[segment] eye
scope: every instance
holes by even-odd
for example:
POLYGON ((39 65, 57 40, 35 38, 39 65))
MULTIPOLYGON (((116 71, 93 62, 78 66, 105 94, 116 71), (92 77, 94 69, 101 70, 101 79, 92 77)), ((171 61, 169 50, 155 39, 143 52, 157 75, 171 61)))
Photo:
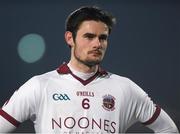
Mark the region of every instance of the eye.
POLYGON ((85 35, 84 33, 84 38, 89 39, 87 40, 92 40, 96 35, 90 33, 86 33, 85 35))
POLYGON ((100 41, 107 41, 108 37, 107 35, 100 35, 99 38, 100 41))

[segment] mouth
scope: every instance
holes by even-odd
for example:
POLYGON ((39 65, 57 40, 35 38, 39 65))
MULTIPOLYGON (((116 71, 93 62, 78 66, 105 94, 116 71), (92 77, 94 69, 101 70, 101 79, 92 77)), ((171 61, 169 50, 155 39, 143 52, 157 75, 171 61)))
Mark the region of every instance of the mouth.
POLYGON ((94 51, 89 51, 88 54, 99 55, 97 56, 102 55, 102 52, 99 50, 92 50, 94 51))

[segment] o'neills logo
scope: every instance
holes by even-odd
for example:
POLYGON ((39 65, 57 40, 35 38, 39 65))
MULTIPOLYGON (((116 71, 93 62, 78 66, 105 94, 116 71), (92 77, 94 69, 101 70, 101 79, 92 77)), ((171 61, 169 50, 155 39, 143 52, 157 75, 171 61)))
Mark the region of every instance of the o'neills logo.
POLYGON ((81 129, 94 132, 101 132, 116 133, 116 123, 113 121, 111 121, 107 119, 103 119, 99 118, 99 119, 84 117, 76 118, 72 117, 68 116, 70 117, 60 118, 62 117, 56 118, 57 119, 52 118, 52 129, 55 130, 59 130, 63 131, 63 129, 67 131, 67 130, 71 130, 76 131, 77 129, 77 131, 81 129))
POLYGON ((112 96, 108 94, 108 95, 103 96, 103 105, 102 106, 105 110, 112 111, 115 109, 115 98, 112 96))

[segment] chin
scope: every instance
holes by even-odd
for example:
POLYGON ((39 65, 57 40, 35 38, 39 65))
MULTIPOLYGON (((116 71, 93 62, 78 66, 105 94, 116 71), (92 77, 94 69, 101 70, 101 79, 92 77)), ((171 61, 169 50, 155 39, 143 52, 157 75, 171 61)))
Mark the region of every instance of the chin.
POLYGON ((90 60, 88 61, 83 62, 86 64, 86 65, 91 67, 92 66, 99 65, 100 64, 102 60, 90 60))

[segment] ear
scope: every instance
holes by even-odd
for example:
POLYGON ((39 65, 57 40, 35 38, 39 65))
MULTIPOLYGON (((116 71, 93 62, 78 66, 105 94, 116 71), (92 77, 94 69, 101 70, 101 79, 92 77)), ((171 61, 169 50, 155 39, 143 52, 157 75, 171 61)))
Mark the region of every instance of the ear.
POLYGON ((74 43, 72 32, 68 31, 66 31, 65 34, 65 40, 67 44, 71 47, 75 44, 74 43))

